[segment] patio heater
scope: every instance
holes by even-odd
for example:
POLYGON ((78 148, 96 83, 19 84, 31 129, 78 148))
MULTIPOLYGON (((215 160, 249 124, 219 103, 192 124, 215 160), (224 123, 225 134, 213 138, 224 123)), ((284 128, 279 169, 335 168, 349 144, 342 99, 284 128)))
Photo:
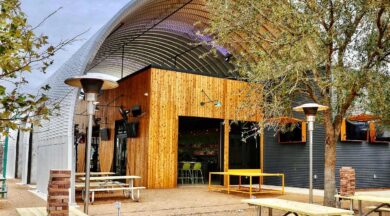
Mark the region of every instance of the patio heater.
POLYGON ((118 83, 116 82, 116 78, 109 75, 102 74, 98 73, 90 73, 80 76, 76 76, 66 79, 65 82, 68 85, 75 87, 82 88, 85 94, 85 100, 88 102, 87 107, 87 115, 89 116, 87 140, 86 153, 85 179, 85 188, 84 211, 88 215, 89 195, 90 171, 91 139, 92 141, 92 129, 93 117, 95 113, 95 109, 97 96, 100 90, 104 90, 111 89, 118 87, 118 83))
POLYGON ((313 203, 313 134, 315 118, 318 111, 323 111, 328 109, 328 107, 314 103, 307 103, 293 108, 294 111, 300 112, 304 112, 308 123, 309 137, 309 203, 313 203))

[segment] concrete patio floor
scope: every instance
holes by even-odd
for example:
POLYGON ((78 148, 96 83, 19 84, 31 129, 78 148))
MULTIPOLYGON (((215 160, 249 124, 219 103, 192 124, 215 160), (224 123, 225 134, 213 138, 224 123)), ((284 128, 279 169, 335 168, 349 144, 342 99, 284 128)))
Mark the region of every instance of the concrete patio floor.
MULTIPOLYGON (((229 195, 225 193, 207 191, 207 186, 184 186, 174 189, 152 189, 141 191, 141 202, 134 202, 123 197, 121 193, 101 195, 96 200, 94 204, 90 206, 90 215, 95 216, 114 216, 118 214, 113 204, 117 201, 121 202, 121 210, 122 216, 145 215, 213 215, 217 216, 234 215, 246 216, 257 215, 254 208, 240 202, 240 200, 249 197, 239 194, 229 195)), ((15 208, 26 207, 41 207, 46 206, 46 202, 29 191, 29 187, 17 184, 18 180, 8 180, 9 194, 7 199, 0 199, 0 216, 17 216, 15 208)), ((292 190, 288 188, 286 195, 259 195, 256 197, 276 197, 284 199, 307 202, 307 195, 303 194, 287 192, 292 190)), ((372 193, 384 195, 390 194, 389 190, 363 192, 366 193, 372 193)), ((320 196, 315 196, 315 202, 320 204, 323 198, 320 196)), ((273 211, 273 215, 283 215, 283 212, 277 211, 273 211)), ((81 210, 83 206, 82 201, 78 199, 81 210)), ((263 213, 268 215, 268 210, 263 208, 263 213)), ((348 203, 344 202, 343 207, 348 208, 348 203)), ((364 203, 366 207, 372 203, 364 203)))

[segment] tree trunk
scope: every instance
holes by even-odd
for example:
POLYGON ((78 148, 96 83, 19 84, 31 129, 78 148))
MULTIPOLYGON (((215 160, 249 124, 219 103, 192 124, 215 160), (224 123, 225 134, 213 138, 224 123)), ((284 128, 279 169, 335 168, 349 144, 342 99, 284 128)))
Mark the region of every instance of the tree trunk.
POLYGON ((336 183, 335 179, 336 163, 336 147, 337 137, 339 133, 335 133, 335 128, 331 120, 331 116, 325 116, 325 128, 326 132, 325 149, 325 158, 324 181, 324 205, 327 206, 335 207, 336 201, 335 203, 336 183))

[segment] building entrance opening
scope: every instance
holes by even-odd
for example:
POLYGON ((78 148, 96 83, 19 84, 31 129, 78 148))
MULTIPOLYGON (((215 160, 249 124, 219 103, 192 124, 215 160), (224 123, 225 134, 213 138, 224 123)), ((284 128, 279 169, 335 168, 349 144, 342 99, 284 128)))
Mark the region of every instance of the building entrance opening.
MULTIPOLYGON (((205 184, 208 180, 208 173, 214 171, 223 171, 223 153, 224 148, 223 139, 224 129, 223 120, 218 119, 191 117, 179 117, 178 151, 178 184, 205 184)), ((215 179, 220 183, 221 179, 215 179)))
MULTIPOLYGON (((261 152, 260 143, 260 136, 259 136, 257 124, 252 122, 230 122, 229 143, 229 169, 260 169, 261 165, 261 160, 260 156, 261 152)), ((231 184, 238 184, 238 178, 231 178, 231 184)), ((243 179, 242 183, 245 184, 249 183, 249 178, 243 179)), ((254 178, 252 183, 258 183, 259 179, 254 178)))

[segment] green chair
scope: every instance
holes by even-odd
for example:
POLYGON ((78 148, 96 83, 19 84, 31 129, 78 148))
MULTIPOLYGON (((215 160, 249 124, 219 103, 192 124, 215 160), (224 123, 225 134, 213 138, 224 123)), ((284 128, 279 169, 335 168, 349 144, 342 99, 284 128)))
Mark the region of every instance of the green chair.
POLYGON ((203 185, 204 184, 204 180, 202 170, 202 163, 200 162, 196 162, 193 167, 192 170, 192 176, 194 182, 195 180, 198 184, 200 179, 203 185))
POLYGON ((179 179, 181 180, 181 184, 188 183, 191 181, 191 183, 193 183, 192 172, 191 168, 191 164, 187 162, 183 162, 185 163, 182 163, 182 167, 180 168, 179 169, 179 179))

